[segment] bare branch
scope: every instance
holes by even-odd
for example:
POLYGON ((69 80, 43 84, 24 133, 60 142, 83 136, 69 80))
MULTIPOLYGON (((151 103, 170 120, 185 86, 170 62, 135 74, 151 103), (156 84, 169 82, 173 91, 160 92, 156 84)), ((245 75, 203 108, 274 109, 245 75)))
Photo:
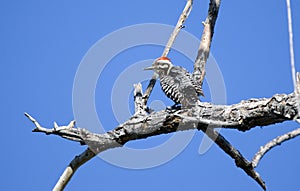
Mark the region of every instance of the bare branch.
POLYGON ((145 115, 146 113, 146 106, 143 100, 142 84, 140 83, 136 84, 134 84, 134 100, 135 108, 135 112, 134 116, 139 115, 145 115))
POLYGON ((292 20, 291 11, 290 0, 286 0, 287 10, 288 25, 289 41, 290 57, 291 68, 292 74, 292 78, 295 91, 296 91, 296 74, 294 58, 294 54, 293 39, 292 20))
POLYGON ((36 128, 31 131, 34 132, 42 132, 46 134, 46 135, 53 134, 57 135, 70 140, 74 141, 79 142, 83 145, 85 144, 82 138, 81 138, 79 129, 75 128, 75 121, 71 121, 68 126, 58 126, 56 122, 54 122, 54 127, 52 128, 51 129, 42 127, 34 118, 27 113, 25 112, 24 114, 29 120, 35 124, 36 128))
POLYGON ((188 16, 192 9, 193 0, 187 0, 187 2, 182 12, 174 29, 162 54, 162 56, 166 57, 168 54, 177 36, 182 28, 184 28, 184 26, 183 25, 188 16))
POLYGON ((46 132, 50 129, 48 129, 41 127, 41 125, 31 116, 27 113, 25 111, 24 115, 32 122, 33 122, 36 127, 33 131, 35 132, 39 131, 47 133, 46 132))
POLYGON ((198 52, 194 65, 193 77, 195 81, 199 82, 200 86, 202 86, 205 74, 205 66, 210 52, 210 48, 214 32, 215 23, 217 18, 220 5, 220 0, 210 0, 209 8, 207 17, 205 21, 206 22, 203 22, 204 27, 198 52))
POLYGON ((279 136, 276 138, 272 140, 265 145, 261 147, 260 148, 260 149, 255 155, 252 160, 252 163, 253 167, 257 167, 258 164, 265 154, 273 148, 280 145, 284 142, 288 140, 292 139, 300 135, 300 128, 296 129, 283 135, 279 136))
POLYGON ((236 161, 235 162, 236 166, 241 168, 242 169, 251 177, 265 190, 266 190, 266 186, 265 183, 260 176, 254 169, 254 168, 251 163, 247 159, 243 157, 241 153, 230 144, 222 135, 211 128, 201 128, 202 131, 209 137, 225 152, 232 158, 236 161))
MULTIPOLYGON (((85 141, 96 142, 101 139, 106 141, 101 141, 101 145, 105 144, 114 145, 109 141, 115 141, 119 144, 123 145, 128 141, 166 133, 174 132, 178 130, 184 130, 193 129, 210 126, 212 128, 216 128, 220 127, 240 130, 241 131, 246 131, 257 126, 265 126, 289 120, 292 120, 297 117, 297 104, 295 94, 277 94, 270 98, 254 99, 243 101, 237 104, 225 106, 226 105, 214 105, 210 103, 202 102, 197 106, 187 109, 183 109, 177 108, 172 110, 168 109, 152 113, 148 115, 134 116, 124 123, 119 125, 115 129, 104 134, 96 134, 81 128, 68 128, 68 126, 64 126, 58 127, 62 130, 57 131, 53 128, 51 129, 47 129, 43 127, 38 130, 34 129, 33 132, 42 132, 48 134, 53 134, 58 136, 85 144, 87 142, 85 141), (182 123, 180 127, 178 123, 182 123)), ((28 117, 31 121, 32 121, 32 117, 28 117)), ((33 120, 37 123, 35 119, 33 120)))
MULTIPOLYGON (((220 127, 240 130, 241 131, 246 131, 258 126, 265 126, 289 120, 292 120, 297 117, 297 100, 294 93, 292 94, 277 94, 270 98, 252 99, 239 102, 241 103, 225 106, 227 105, 216 105, 206 102, 202 102, 197 106, 187 109, 176 108, 172 110, 168 109, 152 113, 148 115, 140 115, 132 117, 124 123, 119 125, 115 129, 104 134, 96 134, 81 128, 65 128, 69 126, 61 126, 59 131, 55 131, 55 128, 47 129, 43 127, 38 130, 34 129, 33 132, 42 132, 48 134, 52 134, 60 136, 64 138, 79 142, 83 144, 90 142, 102 145, 101 149, 96 152, 105 150, 112 146, 116 147, 113 142, 122 145, 131 140, 140 139, 156 135, 173 132, 180 130, 197 129, 206 128, 208 125, 212 128, 216 128, 220 127), (106 144, 111 145, 103 147, 106 144)), ((32 122, 32 117, 28 117, 32 122)), ((33 120, 37 123, 35 119, 33 120)))
MULTIPOLYGON (((183 25, 189 14, 192 8, 193 0, 187 0, 187 2, 182 12, 174 29, 168 41, 162 54, 162 56, 166 57, 168 54, 176 38, 180 31, 183 27, 183 25)), ((154 87, 158 76, 154 73, 148 85, 144 95, 143 97, 144 101, 144 104, 147 105, 147 102, 150 95, 154 87)))
POLYGON ((292 120, 297 117, 297 100, 294 94, 282 94, 280 95, 275 95, 269 99, 265 98, 261 99, 252 99, 228 106, 210 104, 202 102, 198 105, 189 109, 182 109, 178 108, 170 110, 170 109, 154 112, 149 115, 140 115, 134 116, 124 123, 115 128, 115 129, 103 134, 97 134, 81 128, 74 128, 73 125, 57 127, 51 129, 47 129, 39 125, 39 123, 28 114, 25 115, 34 123, 38 130, 35 129, 34 132, 43 132, 47 134, 54 134, 70 140, 77 141, 83 144, 87 144, 92 151, 96 154, 109 149, 117 147, 122 147, 127 141, 146 138, 152 136, 191 129, 199 129, 203 131, 208 135, 228 154, 235 159, 237 166, 243 168, 247 174, 253 178, 264 188, 263 182, 259 176, 237 150, 232 147, 228 141, 219 134, 218 138, 212 129, 220 126, 226 128, 236 129, 242 131, 246 131, 256 126, 264 126, 289 120, 292 120), (55 131, 59 128, 62 130, 55 131), (209 128, 206 127, 210 124, 209 128))
POLYGON ((93 152, 88 148, 82 153, 74 158, 66 168, 61 176, 53 189, 53 191, 59 191, 63 190, 68 183, 71 179, 74 174, 78 168, 84 164, 95 156, 94 152, 93 152))

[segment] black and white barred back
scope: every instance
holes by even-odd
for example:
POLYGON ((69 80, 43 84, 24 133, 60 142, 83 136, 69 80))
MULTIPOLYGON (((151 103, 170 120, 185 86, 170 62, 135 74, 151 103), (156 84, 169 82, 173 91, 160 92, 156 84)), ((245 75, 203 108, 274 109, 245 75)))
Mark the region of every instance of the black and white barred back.
POLYGON ((186 106, 186 107, 195 105, 198 101, 200 95, 204 95, 200 87, 193 79, 190 73, 185 69, 181 67, 177 66, 172 66, 169 71, 168 75, 160 75, 160 81, 161 87, 163 91, 167 96, 177 104, 182 104, 182 106, 186 106))
POLYGON ((163 91, 166 95, 168 97, 172 100, 177 104, 181 104, 183 107, 187 107, 191 106, 196 105, 199 100, 199 96, 203 94, 201 87, 198 83, 194 81, 191 74, 187 70, 183 68, 178 66, 174 66, 169 59, 165 57, 161 57, 156 60, 151 67, 147 68, 155 71, 159 75, 161 87, 163 91))

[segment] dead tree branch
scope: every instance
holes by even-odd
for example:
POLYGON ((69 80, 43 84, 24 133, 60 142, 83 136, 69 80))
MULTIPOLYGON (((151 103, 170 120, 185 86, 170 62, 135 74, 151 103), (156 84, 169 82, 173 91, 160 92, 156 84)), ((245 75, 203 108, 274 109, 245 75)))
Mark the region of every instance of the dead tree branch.
POLYGON ((187 0, 187 2, 182 12, 174 29, 168 41, 162 54, 163 57, 166 57, 170 51, 171 48, 173 44, 181 29, 184 28, 183 24, 188 17, 192 9, 193 0, 187 0))
MULTIPOLYGON (((294 94, 275 95, 270 98, 256 99, 252 99, 228 106, 219 105, 215 105, 208 103, 201 103, 193 108, 181 110, 182 109, 164 110, 146 115, 140 115, 134 116, 124 123, 115 128, 115 129, 104 134, 96 134, 81 128, 74 128, 74 125, 62 126, 57 126, 51 129, 44 128, 34 119, 28 114, 24 114, 37 126, 32 132, 43 132, 47 134, 54 134, 70 140, 76 141, 82 144, 87 144, 91 150, 96 154, 111 148, 120 147, 131 140, 146 138, 152 136, 191 129, 199 129, 207 133, 208 136, 215 140, 218 145, 236 161, 237 166, 241 167, 244 171, 258 182, 263 187, 263 182, 250 165, 247 160, 243 158, 237 150, 232 149, 233 147, 228 147, 229 142, 226 144, 225 138, 220 135, 216 137, 217 134, 213 133, 213 128, 221 127, 235 129, 242 131, 246 131, 257 126, 264 126, 282 122, 288 120, 292 120, 297 117, 297 100, 294 94), (242 164, 247 164, 246 166, 242 164)), ((65 182, 71 178, 64 178, 65 182)))
POLYGON ((198 52, 196 59, 194 63, 194 67, 193 76, 196 81, 199 82, 200 86, 202 86, 205 74, 205 66, 210 52, 210 48, 214 32, 215 23, 217 18, 220 5, 220 0, 211 0, 209 6, 208 14, 206 19, 203 23, 204 27, 198 52))
MULTIPOLYGON (((75 121, 71 121, 68 126, 58 126, 56 122, 54 122, 54 127, 50 129, 42 127, 34 118, 27 113, 24 113, 27 118, 32 122, 34 123, 35 127, 36 128, 31 131, 34 132, 42 132, 46 134, 47 135, 52 134, 60 136, 66 139, 72 140, 73 141, 80 142, 82 145, 86 143, 84 141, 82 138, 81 134, 80 129, 75 128, 75 121)), ((88 148, 81 154, 75 157, 66 168, 53 189, 54 191, 58 191, 63 190, 70 180, 78 168, 85 163, 95 156, 94 152, 93 152, 88 148)))
POLYGON ((134 116, 139 115, 146 115, 146 112, 147 106, 146 106, 144 101, 143 100, 143 96, 142 87, 141 83, 137 83, 139 84, 134 84, 134 98, 135 112, 134 116))
POLYGON ((266 186, 265 183, 260 176, 254 169, 251 162, 250 162, 245 158, 244 158, 240 152, 236 149, 219 133, 213 129, 209 128, 202 128, 200 129, 207 134, 212 140, 215 140, 215 143, 232 158, 236 161, 235 162, 236 166, 241 168, 242 169, 252 178, 265 190, 266 190, 266 186))
POLYGON ((53 191, 59 191, 63 190, 70 180, 78 168, 84 164, 88 161, 95 156, 95 153, 93 152, 88 148, 82 153, 74 158, 66 168, 61 176, 53 189, 53 191))
POLYGON ((54 127, 52 128, 51 129, 42 127, 34 118, 27 113, 25 111, 24 115, 32 122, 33 122, 36 128, 31 131, 34 132, 42 132, 46 134, 47 135, 52 134, 60 136, 66 139, 68 139, 74 141, 82 143, 80 144, 85 144, 83 139, 81 139, 80 132, 79 133, 78 129, 74 128, 75 126, 75 121, 71 121, 68 126, 58 126, 56 122, 54 122, 54 127))
MULTIPOLYGON (((96 142, 96 145, 104 145, 109 142, 114 141, 122 146, 128 141, 138 139, 146 138, 151 136, 169 133, 181 130, 197 129, 208 128, 215 128, 222 127, 226 129, 236 129, 240 131, 247 131, 257 126, 265 126, 290 120, 292 120, 299 115, 297 115, 297 99, 294 93, 290 94, 277 94, 270 98, 251 99, 232 105, 215 105, 210 103, 204 102, 192 108, 182 110, 178 108, 173 110, 168 109, 152 113, 148 115, 142 115, 134 116, 124 123, 119 125, 115 129, 104 134, 97 134, 90 132, 85 129, 65 126, 60 126, 48 129, 39 125, 39 129, 35 128, 32 132, 42 132, 48 135, 52 134, 57 135, 69 140, 80 142, 81 144, 85 144, 88 142, 96 142), (102 140, 100 142, 96 140, 102 140)), ((33 122, 37 124, 36 120, 26 113, 25 115, 33 122)), ((98 152, 111 148, 110 146, 104 147, 101 146, 102 150, 97 148, 98 152)))
POLYGON ((283 135, 279 136, 276 138, 272 140, 263 146, 259 148, 261 149, 255 154, 255 155, 252 160, 252 164, 254 168, 257 167, 258 164, 265 154, 269 151, 274 147, 280 145, 284 142, 288 140, 292 139, 300 135, 300 128, 299 128, 297 129, 296 129, 283 135))
MULTIPOLYGON (((186 4, 182 12, 174 29, 168 41, 162 54, 162 56, 167 57, 168 54, 176 38, 180 31, 184 26, 183 25, 188 16, 192 9, 193 0, 187 0, 186 4)), ((147 105, 147 102, 150 95, 155 85, 157 78, 157 74, 154 73, 148 85, 144 95, 143 97, 144 101, 144 104, 147 105)))
POLYGON ((293 39, 293 35, 292 18, 292 13, 291 9, 290 0, 286 0, 287 12, 288 24, 289 42, 290 60, 292 74, 292 78, 295 91, 296 91, 296 72, 295 65, 294 52, 293 39))

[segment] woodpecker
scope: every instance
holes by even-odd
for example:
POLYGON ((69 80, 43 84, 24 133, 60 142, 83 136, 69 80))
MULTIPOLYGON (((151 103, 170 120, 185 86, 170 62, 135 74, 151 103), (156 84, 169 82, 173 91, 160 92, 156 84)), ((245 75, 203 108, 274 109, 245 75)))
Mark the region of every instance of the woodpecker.
POLYGON ((145 70, 152 70, 158 74, 160 81, 161 87, 163 91, 166 95, 168 97, 175 102, 175 105, 180 104, 184 107, 190 107, 195 105, 199 100, 200 95, 204 96, 203 92, 199 84, 193 79, 191 74, 185 69, 179 66, 174 66, 169 58, 165 57, 161 57, 156 59, 152 65, 152 66, 145 68, 145 70))

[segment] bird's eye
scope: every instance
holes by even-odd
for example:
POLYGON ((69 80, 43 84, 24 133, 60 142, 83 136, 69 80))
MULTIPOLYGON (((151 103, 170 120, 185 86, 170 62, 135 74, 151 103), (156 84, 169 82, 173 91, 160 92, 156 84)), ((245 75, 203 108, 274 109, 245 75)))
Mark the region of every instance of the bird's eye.
POLYGON ((167 68, 169 66, 166 64, 162 64, 162 68, 167 68))

